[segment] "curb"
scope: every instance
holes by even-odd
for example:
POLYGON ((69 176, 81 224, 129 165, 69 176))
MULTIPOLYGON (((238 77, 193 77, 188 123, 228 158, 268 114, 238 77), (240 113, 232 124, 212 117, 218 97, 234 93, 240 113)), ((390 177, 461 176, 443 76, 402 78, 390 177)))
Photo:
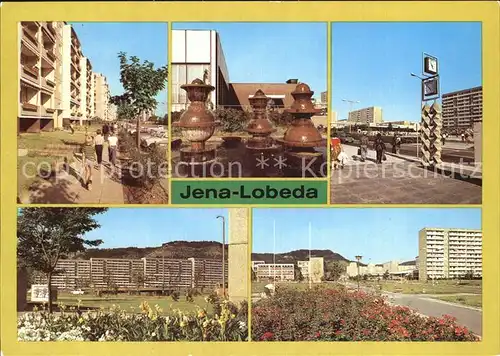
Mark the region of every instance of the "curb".
POLYGON ((442 165, 434 167, 425 167, 422 165, 420 160, 414 157, 410 156, 402 155, 398 155, 391 152, 386 152, 386 156, 387 155, 404 160, 409 162, 416 163, 420 164, 422 168, 445 175, 450 178, 452 178, 460 180, 469 181, 472 183, 480 185, 482 184, 482 174, 475 174, 469 175, 461 173, 451 167, 442 165))

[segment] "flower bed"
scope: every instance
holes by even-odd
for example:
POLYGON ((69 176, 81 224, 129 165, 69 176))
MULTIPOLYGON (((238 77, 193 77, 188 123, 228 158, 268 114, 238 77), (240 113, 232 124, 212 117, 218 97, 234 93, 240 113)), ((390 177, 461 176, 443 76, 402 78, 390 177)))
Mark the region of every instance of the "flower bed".
POLYGON ((107 310, 101 309, 96 311, 80 312, 76 310, 67 310, 62 306, 61 313, 49 314, 45 310, 26 313, 18 318, 18 341, 25 341, 242 341, 247 340, 248 335, 246 302, 239 307, 225 301, 214 306, 215 315, 208 315, 205 309, 199 309, 197 313, 185 313, 179 310, 175 310, 168 315, 163 315, 161 310, 158 306, 150 307, 147 302, 143 302, 140 307, 140 313, 127 312, 116 307, 107 310))
POLYGON ((311 290, 302 291, 286 288, 277 289, 273 297, 261 300, 252 307, 252 339, 258 341, 398 341, 476 341, 480 339, 464 327, 457 325, 454 318, 446 315, 441 318, 425 317, 418 314, 406 307, 389 305, 383 297, 358 291, 349 291, 343 287, 333 288, 322 288, 318 287, 311 290))

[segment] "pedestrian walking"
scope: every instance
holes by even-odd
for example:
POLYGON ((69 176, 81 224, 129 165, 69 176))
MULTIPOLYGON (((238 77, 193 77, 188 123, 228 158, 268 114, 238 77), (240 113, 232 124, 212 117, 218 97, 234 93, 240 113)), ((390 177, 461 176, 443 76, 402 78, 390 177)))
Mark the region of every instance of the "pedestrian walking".
POLYGON ((105 139, 106 141, 108 138, 109 133, 110 129, 109 131, 109 126, 107 123, 103 125, 102 132, 105 139))
POLYGON ((381 164, 384 157, 384 152, 386 148, 386 146, 382 139, 382 137, 380 133, 377 133, 374 143, 374 148, 376 152, 376 162, 377 164, 381 164))
POLYGON ((393 147, 392 148, 392 152, 396 154, 399 154, 401 145, 401 137, 396 133, 395 132, 393 139, 393 144, 392 142, 393 147))
POLYGON ((107 140, 108 144, 108 149, 109 159, 110 163, 114 166, 116 166, 116 153, 117 149, 118 139, 115 133, 111 132, 107 140))
POLYGON ((93 144, 93 138, 89 135, 85 135, 85 141, 81 148, 82 158, 82 162, 84 169, 84 174, 83 181, 84 187, 90 191, 92 188, 92 167, 94 163, 95 151, 93 144))
POLYGON ((98 129, 96 133, 96 137, 94 139, 95 150, 97 159, 97 164, 99 167, 102 163, 102 157, 104 141, 105 141, 100 129, 98 129))
POLYGON ((368 136, 364 133, 363 133, 360 140, 360 148, 359 152, 360 156, 360 161, 363 162, 366 160, 368 150, 369 140, 368 136))
POLYGON ((74 128, 73 124, 74 123, 70 122, 69 127, 72 135, 73 135, 75 131, 74 128))
POLYGON ((118 124, 115 122, 113 125, 113 130, 116 134, 118 131, 118 124))

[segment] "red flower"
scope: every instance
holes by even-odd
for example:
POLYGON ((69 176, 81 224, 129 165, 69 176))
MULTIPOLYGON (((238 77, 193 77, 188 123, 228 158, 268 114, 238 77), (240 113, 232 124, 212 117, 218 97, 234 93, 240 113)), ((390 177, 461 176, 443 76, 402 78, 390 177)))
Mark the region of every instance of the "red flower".
POLYGON ((316 333, 316 338, 319 338, 321 335, 321 333, 319 332, 316 333))
POLYGON ((263 340, 264 341, 272 339, 274 335, 272 332, 266 332, 261 336, 260 340, 263 340))
POLYGON ((344 319, 340 319, 340 323, 341 325, 345 325, 345 320, 344 319))
POLYGON ((340 330, 338 330, 334 333, 337 335, 341 335, 342 333, 342 331, 340 330))

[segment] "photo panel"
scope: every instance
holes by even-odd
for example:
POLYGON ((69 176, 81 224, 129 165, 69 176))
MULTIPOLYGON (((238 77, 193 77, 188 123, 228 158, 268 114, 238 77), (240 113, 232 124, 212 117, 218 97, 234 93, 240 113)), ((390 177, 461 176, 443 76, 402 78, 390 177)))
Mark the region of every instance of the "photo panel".
POLYGON ((273 23, 259 22, 189 23, 173 22, 172 27, 172 63, 171 103, 172 129, 172 178, 286 178, 300 177, 327 178, 327 24, 323 22, 279 22, 273 23))
POLYGON ((18 151, 18 204, 164 204, 168 203, 167 158, 168 139, 167 74, 167 24, 158 22, 48 22, 25 21, 18 23, 19 59, 18 151))
POLYGON ((249 234, 249 209, 243 208, 218 209, 128 208, 26 208, 18 209, 17 312, 17 341, 130 341, 141 342, 164 341, 248 341, 249 234), (158 227, 170 225, 168 232, 158 227), (198 224, 191 224, 194 215, 198 224))
POLYGON ((482 119, 483 115, 482 64, 482 22, 337 22, 332 24, 332 97, 331 157, 332 161, 331 204, 482 204, 482 119))
POLYGON ((482 320, 483 276, 482 244, 483 238, 480 208, 296 208, 262 209, 252 211, 251 303, 251 340, 256 341, 451 341, 480 341, 483 334, 482 320))

